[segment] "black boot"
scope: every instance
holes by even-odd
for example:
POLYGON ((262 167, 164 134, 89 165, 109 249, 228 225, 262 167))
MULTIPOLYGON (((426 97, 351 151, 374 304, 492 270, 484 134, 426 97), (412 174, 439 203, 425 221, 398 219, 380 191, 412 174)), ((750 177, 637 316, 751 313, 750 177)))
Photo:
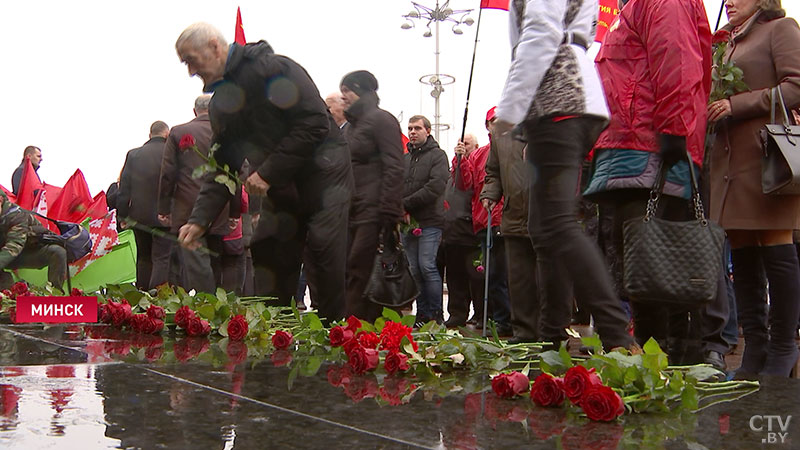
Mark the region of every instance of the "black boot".
POLYGON ((734 289, 737 303, 738 321, 744 334, 745 346, 741 366, 738 370, 738 377, 743 374, 756 375, 760 373, 766 360, 768 340, 767 321, 766 280, 760 252, 758 247, 744 247, 731 250, 734 279, 734 289))
POLYGON ((788 377, 798 358, 799 351, 795 341, 797 324, 800 313, 800 264, 794 246, 789 244, 761 248, 761 254, 769 285, 770 302, 769 321, 769 343, 767 349, 767 358, 761 374, 788 377))

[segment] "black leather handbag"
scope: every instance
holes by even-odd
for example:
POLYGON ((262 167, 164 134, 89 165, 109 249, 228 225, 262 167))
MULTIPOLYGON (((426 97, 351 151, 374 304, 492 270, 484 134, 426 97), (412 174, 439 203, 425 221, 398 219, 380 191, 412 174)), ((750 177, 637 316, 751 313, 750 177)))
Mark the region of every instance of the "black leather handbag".
POLYGON ((379 242, 372 269, 364 294, 370 301, 379 305, 390 307, 401 307, 413 301, 420 293, 411 273, 406 255, 400 239, 399 233, 396 228, 392 231, 382 230, 379 236, 379 242))
POLYGON ((792 124, 786 109, 780 87, 771 89, 771 108, 770 123, 765 125, 761 132, 763 150, 762 165, 762 190, 764 194, 779 195, 800 195, 800 126, 792 124), (776 123, 776 106, 778 102, 783 115, 783 124, 776 123))
POLYGON ((623 278, 624 289, 633 301, 690 306, 701 306, 711 301, 717 293, 717 285, 722 269, 724 232, 721 227, 705 218, 692 162, 687 153, 692 183, 692 199, 695 216, 694 220, 682 222, 664 220, 656 217, 658 202, 662 194, 667 172, 662 163, 650 194, 645 216, 626 221, 623 230, 623 258, 624 263, 623 278))

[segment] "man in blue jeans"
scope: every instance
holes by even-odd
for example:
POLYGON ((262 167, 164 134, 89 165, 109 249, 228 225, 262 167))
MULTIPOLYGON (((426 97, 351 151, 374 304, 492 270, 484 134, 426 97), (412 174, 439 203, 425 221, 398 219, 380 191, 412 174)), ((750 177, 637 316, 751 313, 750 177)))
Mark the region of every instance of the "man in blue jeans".
POLYGON ((403 192, 404 220, 408 223, 415 222, 419 227, 414 227, 402 237, 412 273, 420 291, 417 301, 417 328, 432 319, 443 323, 442 294, 442 279, 437 269, 436 258, 444 224, 444 194, 449 172, 446 154, 430 134, 432 123, 424 116, 417 115, 409 118, 408 131, 408 152, 405 156, 405 170, 403 192))

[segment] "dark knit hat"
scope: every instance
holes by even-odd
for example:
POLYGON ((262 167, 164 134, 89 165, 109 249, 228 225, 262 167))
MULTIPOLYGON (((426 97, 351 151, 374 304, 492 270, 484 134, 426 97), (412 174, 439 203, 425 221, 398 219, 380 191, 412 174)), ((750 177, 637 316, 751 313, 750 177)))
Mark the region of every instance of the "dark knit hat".
POLYGON ((356 95, 361 96, 367 92, 375 92, 378 88, 378 82, 374 75, 367 71, 363 70, 360 70, 349 73, 342 78, 340 85, 340 87, 344 86, 353 91, 356 95))

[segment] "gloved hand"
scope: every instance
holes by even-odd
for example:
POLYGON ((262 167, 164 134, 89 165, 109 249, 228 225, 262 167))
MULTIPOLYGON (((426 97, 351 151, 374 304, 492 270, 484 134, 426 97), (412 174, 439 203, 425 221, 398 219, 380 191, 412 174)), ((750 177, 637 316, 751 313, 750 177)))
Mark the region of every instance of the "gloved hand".
POLYGON ((686 158, 687 149, 685 136, 678 136, 666 134, 659 134, 659 140, 660 154, 664 163, 668 169, 678 162, 686 158))

